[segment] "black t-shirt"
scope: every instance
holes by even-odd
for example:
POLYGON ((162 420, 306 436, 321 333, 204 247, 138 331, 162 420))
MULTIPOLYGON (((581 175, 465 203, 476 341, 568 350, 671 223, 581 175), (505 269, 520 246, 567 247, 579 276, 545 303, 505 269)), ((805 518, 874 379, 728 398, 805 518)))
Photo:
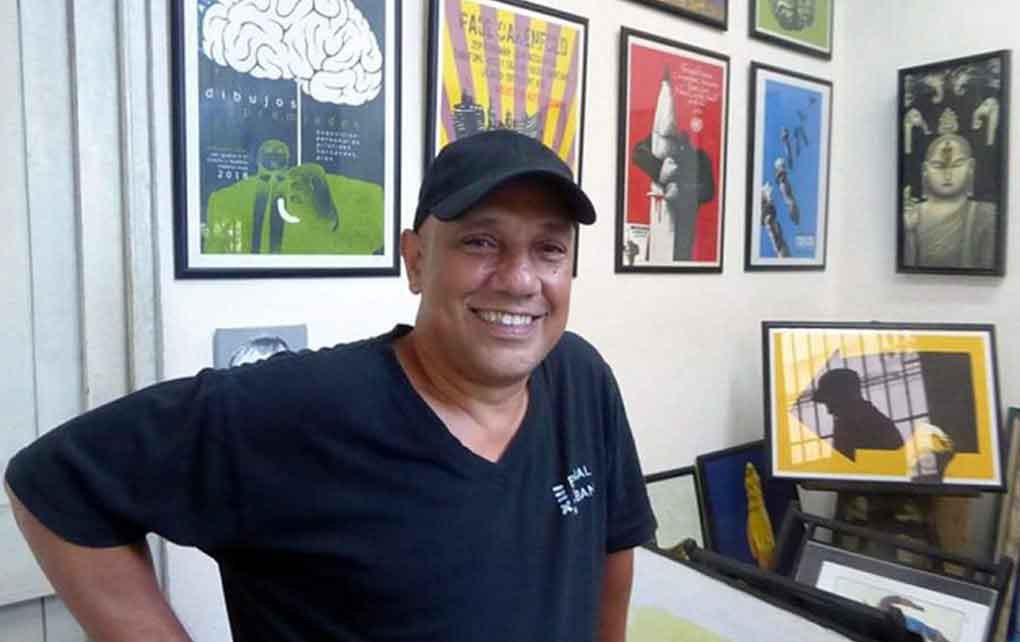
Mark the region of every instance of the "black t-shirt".
POLYGON ((12 459, 6 477, 15 494, 46 526, 72 541, 87 546, 123 545, 153 531, 178 544, 197 546, 218 561, 235 642, 432 641, 574 642, 594 639, 605 554, 650 541, 655 527, 618 388, 607 365, 589 344, 568 332, 529 379, 529 405, 521 427, 498 463, 488 462, 461 445, 409 384, 392 348, 392 340, 410 330, 405 325, 382 337, 314 352, 276 356, 260 363, 159 384, 90 412, 45 435, 12 459))

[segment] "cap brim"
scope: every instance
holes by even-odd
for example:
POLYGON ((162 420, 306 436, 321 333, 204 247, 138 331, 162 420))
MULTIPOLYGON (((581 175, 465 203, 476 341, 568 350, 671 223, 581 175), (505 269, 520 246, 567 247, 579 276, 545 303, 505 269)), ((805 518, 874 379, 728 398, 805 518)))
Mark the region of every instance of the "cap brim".
POLYGON ((573 219, 579 223, 587 225, 593 224, 596 219, 595 209, 590 200, 577 184, 557 172, 539 169, 539 170, 514 171, 487 177, 483 180, 471 184, 456 192, 429 208, 429 213, 441 220, 454 220, 476 205, 493 191, 512 180, 522 178, 531 178, 542 179, 555 188, 564 198, 573 219))

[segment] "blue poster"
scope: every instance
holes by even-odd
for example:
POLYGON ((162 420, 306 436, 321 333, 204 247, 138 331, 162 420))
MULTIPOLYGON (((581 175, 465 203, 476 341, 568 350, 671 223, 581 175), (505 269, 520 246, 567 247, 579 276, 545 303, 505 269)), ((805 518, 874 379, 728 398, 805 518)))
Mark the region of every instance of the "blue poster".
POLYGON ((769 78, 765 83, 764 110, 764 127, 760 135, 763 146, 760 171, 763 181, 763 190, 771 192, 771 202, 774 207, 778 228, 785 231, 779 239, 767 226, 759 226, 759 256, 765 258, 814 258, 820 242, 818 205, 822 187, 821 156, 825 142, 822 135, 822 109, 824 105, 821 92, 769 78))

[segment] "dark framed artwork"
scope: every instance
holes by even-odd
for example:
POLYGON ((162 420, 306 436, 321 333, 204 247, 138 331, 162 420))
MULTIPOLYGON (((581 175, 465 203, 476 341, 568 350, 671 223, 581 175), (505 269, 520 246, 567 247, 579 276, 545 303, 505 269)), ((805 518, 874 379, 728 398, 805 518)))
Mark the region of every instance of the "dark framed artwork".
POLYGON ((230 2, 219 0, 173 0, 172 17, 174 119, 175 269, 176 278, 356 276, 398 275, 399 177, 400 0, 344 0, 303 5, 282 15, 274 3, 230 2))
POLYGON ((647 475, 645 479, 646 487, 658 526, 655 536, 654 546, 661 552, 673 557, 682 557, 681 544, 688 539, 693 539, 700 547, 704 541, 702 530, 700 503, 694 467, 688 466, 647 475))
POLYGON ((728 30, 728 8, 729 0, 633 0, 633 1, 660 9, 704 24, 724 31, 728 30))
POLYGON ((833 21, 834 0, 749 0, 750 13, 749 24, 751 36, 763 40, 808 54, 826 59, 832 59, 833 21))
POLYGON ((898 272, 1002 276, 1005 272, 1008 168, 1010 51, 1000 51, 902 69, 898 73, 898 112, 897 267, 898 272))
POLYGON ((902 613, 909 629, 920 634, 924 640, 936 642, 990 642, 1001 602, 1003 576, 986 583, 867 556, 812 539, 803 543, 793 575, 797 581, 882 610, 896 609, 902 613))
POLYGON ((964 493, 976 491, 1002 492, 1005 478, 999 423, 999 401, 994 326, 976 324, 854 323, 765 321, 763 327, 765 430, 771 475, 811 483, 816 486, 859 491, 964 493))
POLYGON ((750 98, 746 237, 745 242, 745 270, 788 269, 825 269, 827 243, 832 96, 833 84, 829 81, 752 62, 750 78, 750 98))
POLYGON ((766 472, 766 455, 763 440, 697 456, 695 464, 702 510, 702 528, 705 538, 705 548, 730 558, 768 569, 775 568, 776 537, 785 515, 791 506, 800 503, 796 484, 786 479, 770 478, 766 472))
POLYGON ((722 260, 729 81, 729 57, 623 27, 621 31, 620 52, 618 173, 615 272, 722 272, 722 260))
POLYGON ((580 184, 584 125, 588 22, 586 18, 534 4, 512 0, 431 0, 430 7, 425 165, 449 142, 488 129, 509 128, 536 138, 552 149, 571 167, 576 181, 580 184))

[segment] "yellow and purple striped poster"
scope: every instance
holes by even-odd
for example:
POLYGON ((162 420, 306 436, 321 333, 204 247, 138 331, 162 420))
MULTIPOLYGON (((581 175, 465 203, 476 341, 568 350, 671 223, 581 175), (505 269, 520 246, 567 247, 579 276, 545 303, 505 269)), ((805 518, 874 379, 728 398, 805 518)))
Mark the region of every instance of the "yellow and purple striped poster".
POLYGON ((559 154, 579 178, 582 141, 587 19, 526 4, 499 0, 433 0, 432 9, 429 144, 429 158, 451 141, 489 129, 508 128, 524 133, 541 141, 559 154))

